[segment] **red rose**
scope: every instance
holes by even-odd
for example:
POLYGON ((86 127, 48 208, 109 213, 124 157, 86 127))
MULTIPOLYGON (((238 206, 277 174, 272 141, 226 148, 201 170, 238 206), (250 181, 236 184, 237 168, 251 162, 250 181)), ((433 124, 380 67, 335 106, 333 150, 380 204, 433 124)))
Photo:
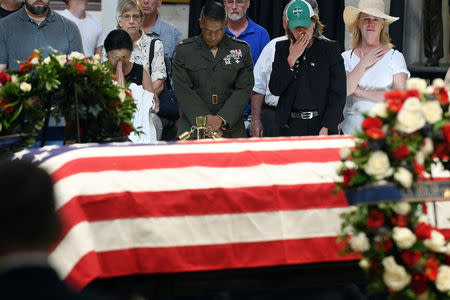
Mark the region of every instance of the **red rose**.
POLYGON ((82 64, 78 62, 76 62, 75 65, 75 69, 79 70, 77 71, 77 75, 79 75, 83 73, 84 73, 84 72, 86 69, 86 67, 82 64))
POLYGON ((350 182, 353 178, 353 177, 357 175, 359 173, 355 170, 351 169, 348 169, 344 170, 342 175, 343 177, 343 182, 344 186, 349 187, 350 182))
POLYGON ((406 250, 402 252, 401 251, 401 256, 404 262, 409 266, 410 266, 414 265, 420 261, 421 257, 421 252, 416 250, 406 250))
POLYGON ((128 136, 131 132, 131 126, 129 124, 123 123, 120 126, 120 128, 122 132, 123 136, 128 136))
POLYGON ((415 294, 418 295, 420 295, 427 291, 428 287, 427 281, 424 275, 417 271, 413 271, 411 275, 412 275, 411 281, 411 285, 415 294))
POLYGON ((405 227, 407 226, 408 216, 403 215, 399 215, 396 217, 391 218, 391 223, 395 226, 401 227, 405 227))
POLYGON ((114 75, 113 78, 114 81, 118 81, 118 79, 116 75, 114 75))
POLYGON ((381 128, 383 124, 382 120, 377 117, 368 117, 363 121, 362 126, 362 128, 365 130, 372 128, 381 128))
POLYGON ((445 105, 448 104, 449 104, 449 98, 448 93, 446 89, 447 88, 441 88, 435 89, 435 95, 437 99, 440 103, 445 105))
POLYGON ((400 100, 400 102, 403 98, 403 93, 401 91, 395 90, 394 91, 390 91, 385 93, 384 96, 385 99, 390 100, 400 100))
POLYGON ((130 91, 126 89, 125 88, 125 92, 128 96, 133 97, 131 91, 130 91))
POLYGON ((441 128, 443 129, 441 129, 445 140, 448 142, 450 142, 450 122, 448 122, 441 128))
POLYGON ((418 225, 415 230, 415 233, 418 239, 421 240, 429 239, 431 238, 431 234, 432 228, 431 226, 423 222, 419 224, 418 225))
POLYGON ((396 99, 392 99, 387 102, 387 106, 388 110, 389 110, 394 113, 398 113, 402 107, 403 103, 401 100, 396 99))
POLYGON ((0 84, 4 85, 7 82, 11 81, 11 76, 9 74, 8 75, 4 69, 1 73, 0 71, 0 84))
POLYGON ((410 153, 409 149, 407 145, 404 144, 394 149, 393 154, 393 156, 395 159, 400 161, 405 159, 410 153))
POLYGON ((375 210, 370 213, 370 214, 367 221, 367 225, 373 230, 383 226, 384 222, 384 216, 380 211, 376 210, 375 210))
POLYGON ((436 280, 436 278, 438 274, 439 262, 438 260, 434 258, 429 258, 425 263, 424 275, 428 280, 432 281, 436 280))
POLYGON ((408 90, 404 93, 403 94, 403 99, 405 100, 411 97, 415 97, 420 99, 421 97, 420 92, 418 90, 414 89, 410 90, 408 90))
POLYGON ((391 239, 387 239, 383 244, 382 250, 383 248, 384 252, 386 252, 390 251, 393 247, 393 243, 391 239))
POLYGON ((109 104, 108 107, 112 109, 116 109, 119 105, 119 101, 115 101, 115 103, 113 104, 109 104))
POLYGON ((0 98, 1 99, 0 104, 0 109, 4 109, 6 113, 7 114, 11 114, 14 110, 14 106, 4 107, 9 104, 10 104, 10 101, 6 99, 0 98))
POLYGON ((365 129, 365 134, 366 132, 367 136, 374 140, 378 140, 383 138, 386 137, 386 133, 382 130, 378 128, 370 128, 366 130, 365 129))
POLYGON ((32 65, 27 61, 24 62, 24 63, 19 66, 19 70, 22 74, 23 73, 30 71, 32 69, 32 65))
POLYGON ((426 178, 425 177, 424 174, 425 170, 424 166, 418 163, 416 159, 413 159, 413 164, 414 170, 418 177, 418 180, 422 180, 426 178))
POLYGON ((433 158, 439 158, 443 160, 449 160, 450 150, 450 143, 444 143, 446 142, 439 144, 435 147, 434 153, 432 155, 433 158))

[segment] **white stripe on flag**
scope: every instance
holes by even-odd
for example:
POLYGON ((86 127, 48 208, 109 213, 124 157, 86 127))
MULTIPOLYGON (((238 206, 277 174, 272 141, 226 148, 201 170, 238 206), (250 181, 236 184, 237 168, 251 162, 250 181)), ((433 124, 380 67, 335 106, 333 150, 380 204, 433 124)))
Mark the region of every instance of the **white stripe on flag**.
POLYGON ((340 228, 339 214, 349 209, 347 208, 333 208, 329 209, 320 209, 234 214, 150 218, 119 219, 106 221, 78 223, 64 238, 50 255, 50 259, 63 279, 67 276, 81 258, 91 251, 102 252, 125 249, 214 245, 251 242, 261 242, 311 238, 331 237, 336 236, 340 228))
POLYGON ((213 168, 207 167, 195 167, 164 169, 158 169, 134 171, 113 171, 81 173, 64 178, 55 184, 55 190, 57 197, 57 210, 68 202, 74 197, 82 195, 93 195, 124 192, 167 191, 188 190, 218 188, 231 188, 254 187, 277 185, 313 184, 334 182, 338 179, 336 169, 340 162, 328 162, 326 163, 299 163, 283 165, 274 165, 264 164, 248 167, 213 168))

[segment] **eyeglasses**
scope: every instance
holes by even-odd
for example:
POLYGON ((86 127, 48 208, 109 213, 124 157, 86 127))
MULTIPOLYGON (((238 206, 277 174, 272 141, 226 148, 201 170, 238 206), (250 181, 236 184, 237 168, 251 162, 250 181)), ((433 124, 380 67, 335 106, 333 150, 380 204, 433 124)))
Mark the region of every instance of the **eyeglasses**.
POLYGON ((226 0, 225 3, 226 5, 230 5, 230 6, 234 4, 235 2, 236 4, 237 5, 243 5, 247 3, 247 0, 226 0))
POLYGON ((368 24, 372 23, 374 24, 378 24, 384 21, 384 19, 382 18, 376 18, 378 17, 372 18, 368 17, 364 17, 359 20, 361 20, 363 24, 368 24))
POLYGON ((133 15, 125 14, 126 15, 121 15, 120 17, 125 20, 128 21, 132 19, 138 21, 142 18, 142 16, 137 14, 133 15))
POLYGON ((124 55, 116 55, 110 54, 108 53, 107 55, 109 59, 120 59, 127 60, 129 59, 131 55, 128 54, 124 55))

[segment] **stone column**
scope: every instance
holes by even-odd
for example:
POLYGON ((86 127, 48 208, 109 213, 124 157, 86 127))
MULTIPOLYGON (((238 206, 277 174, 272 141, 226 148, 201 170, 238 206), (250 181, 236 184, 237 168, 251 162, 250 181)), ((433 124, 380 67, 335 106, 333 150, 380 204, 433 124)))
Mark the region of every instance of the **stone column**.
POLYGON ((117 6, 119 2, 119 0, 103 0, 101 6, 102 12, 102 16, 103 30, 105 37, 111 31, 117 28, 116 11, 117 6))

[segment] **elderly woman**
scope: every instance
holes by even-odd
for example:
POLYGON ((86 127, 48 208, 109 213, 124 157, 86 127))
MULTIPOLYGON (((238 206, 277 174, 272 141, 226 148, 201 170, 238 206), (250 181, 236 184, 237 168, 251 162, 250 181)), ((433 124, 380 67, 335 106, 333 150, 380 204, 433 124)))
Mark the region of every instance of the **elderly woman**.
POLYGON ((336 43, 322 38, 323 25, 308 2, 301 0, 295 0, 290 3, 287 9, 287 30, 288 40, 280 41, 275 45, 275 55, 269 85, 270 91, 275 95, 280 96, 276 112, 276 117, 280 135, 285 136, 320 135, 337 134, 337 127, 342 118, 342 113, 345 102, 346 88, 344 64, 336 43))
POLYGON ((348 97, 344 113, 345 120, 342 125, 342 129, 345 134, 354 134, 360 130, 363 119, 363 113, 371 109, 376 103, 384 100, 384 92, 395 89, 404 91, 409 74, 403 55, 398 51, 393 49, 388 32, 388 26, 399 18, 384 14, 384 0, 360 0, 358 8, 350 6, 344 9, 344 22, 352 33, 351 50, 342 53, 347 74, 347 93, 348 97))
MULTIPOLYGON (((164 61, 164 52, 162 43, 157 39, 154 46, 154 55, 152 60, 150 63, 150 46, 153 38, 144 34, 141 29, 143 16, 143 9, 137 0, 122 0, 117 7, 117 16, 118 28, 121 28, 128 32, 133 42, 133 47, 130 59, 131 62, 135 62, 144 66, 151 75, 152 82, 156 92, 159 95, 162 91, 164 87, 164 82, 167 77, 166 68, 164 61)), ((105 51, 103 55, 103 60, 107 60, 105 51)))

